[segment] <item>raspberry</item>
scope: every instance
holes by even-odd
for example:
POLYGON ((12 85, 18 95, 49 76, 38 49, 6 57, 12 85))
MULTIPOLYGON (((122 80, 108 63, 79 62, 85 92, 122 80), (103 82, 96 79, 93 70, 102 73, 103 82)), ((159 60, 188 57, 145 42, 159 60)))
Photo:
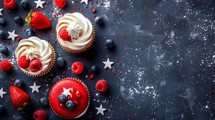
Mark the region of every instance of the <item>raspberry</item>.
POLYGON ((95 86, 97 91, 103 93, 107 91, 108 89, 108 83, 104 80, 99 80, 98 82, 97 80, 96 86, 95 86))
POLYGON ((71 39, 71 38, 68 34, 67 29, 66 31, 66 27, 62 27, 59 32, 60 36, 60 38, 64 40, 65 41, 70 41, 71 39))
POLYGON ((77 74, 81 74, 83 72, 84 68, 84 67, 83 63, 79 62, 74 62, 71 67, 73 73, 79 75, 77 74))
POLYGON ((65 0, 55 0, 55 4, 60 8, 62 8, 66 5, 67 1, 65 0))
POLYGON ((34 120, 45 120, 47 116, 46 111, 42 110, 38 110, 34 112, 33 117, 34 120))
POLYGON ((30 69, 32 72, 36 72, 40 70, 42 66, 42 64, 40 60, 36 59, 32 61, 31 61, 30 65, 30 69))
POLYGON ((16 0, 4 0, 4 6, 8 9, 12 9, 16 7, 16 0))
POLYGON ((12 68, 12 64, 7 60, 2 60, 0 63, 0 67, 3 71, 7 72, 12 68))
POLYGON ((26 68, 28 68, 30 63, 30 60, 28 60, 27 61, 26 56, 21 56, 18 61, 18 66, 25 69, 26 68))

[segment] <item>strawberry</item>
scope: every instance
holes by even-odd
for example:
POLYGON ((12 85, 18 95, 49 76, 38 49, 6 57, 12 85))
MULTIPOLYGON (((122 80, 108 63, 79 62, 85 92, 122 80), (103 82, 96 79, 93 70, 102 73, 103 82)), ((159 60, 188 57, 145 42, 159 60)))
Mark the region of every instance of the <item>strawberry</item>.
POLYGON ((71 38, 68 33, 66 29, 66 27, 62 27, 59 32, 60 38, 64 40, 65 41, 70 41, 71 38))
POLYGON ((29 104, 30 98, 28 94, 19 88, 15 86, 10 86, 9 91, 10 91, 10 95, 12 103, 16 109, 17 108, 19 110, 23 110, 25 106, 27 106, 29 104))
POLYGON ((12 67, 12 65, 8 60, 4 59, 6 60, 2 60, 0 63, 0 69, 4 70, 2 71, 8 72, 12 67))
POLYGON ((55 4, 60 8, 62 8, 66 5, 67 1, 65 0, 55 0, 55 4))
POLYGON ((16 0, 4 0, 4 6, 8 9, 12 9, 16 7, 16 0))
POLYGON ((26 24, 26 25, 30 25, 30 27, 31 27, 38 30, 49 28, 51 27, 51 22, 43 13, 34 11, 32 12, 30 12, 26 18, 27 19, 25 19, 27 23, 26 24))
POLYGON ((26 68, 28 68, 30 63, 30 60, 28 60, 27 61, 26 56, 21 56, 18 61, 18 66, 25 69, 26 68))
POLYGON ((33 117, 34 120, 46 120, 46 119, 47 116, 46 111, 42 110, 38 110, 34 112, 33 117))

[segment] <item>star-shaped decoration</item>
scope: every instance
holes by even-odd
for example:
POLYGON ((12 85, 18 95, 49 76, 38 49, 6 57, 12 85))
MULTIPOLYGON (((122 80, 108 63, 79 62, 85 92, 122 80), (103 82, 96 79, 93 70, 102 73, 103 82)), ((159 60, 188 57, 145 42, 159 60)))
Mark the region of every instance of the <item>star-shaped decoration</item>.
POLYGON ((97 114, 101 114, 104 115, 104 111, 106 111, 106 108, 103 108, 102 104, 98 107, 96 107, 97 111, 97 114))
POLYGON ((71 96, 70 90, 72 89, 68 88, 70 89, 63 88, 63 93, 61 93, 67 96, 71 96))
POLYGON ((113 61, 112 63, 109 59, 108 57, 107 61, 102 62, 105 64, 104 69, 106 68, 110 68, 111 70, 111 65, 115 63, 113 61))
POLYGON ((7 37, 10 38, 14 41, 16 37, 19 37, 17 36, 19 35, 15 34, 15 30, 11 31, 13 32, 8 32, 9 36, 7 37))
POLYGON ((84 4, 88 5, 88 1, 90 0, 83 0, 79 3, 86 3, 84 4))
POLYGON ((39 93, 39 88, 42 86, 36 85, 35 81, 33 85, 34 86, 28 86, 32 89, 32 93, 36 92, 35 91, 39 93))
POLYGON ((2 16, 2 14, 3 8, 0 8, 0 16, 2 16))
POLYGON ((43 3, 44 5, 45 1, 37 0, 39 1, 33 1, 37 4, 36 8, 40 7, 43 8, 43 3))
POLYGON ((3 86, 0 90, 0 96, 2 99, 4 94, 5 96, 6 92, 4 91, 3 90, 3 86))

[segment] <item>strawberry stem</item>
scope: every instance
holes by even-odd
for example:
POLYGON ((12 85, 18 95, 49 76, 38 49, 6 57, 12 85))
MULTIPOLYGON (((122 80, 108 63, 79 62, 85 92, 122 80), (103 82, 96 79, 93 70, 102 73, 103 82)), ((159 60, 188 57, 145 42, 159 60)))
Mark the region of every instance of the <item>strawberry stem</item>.
POLYGON ((26 24, 24 25, 29 26, 30 24, 30 22, 32 10, 27 14, 29 15, 25 18, 26 24))

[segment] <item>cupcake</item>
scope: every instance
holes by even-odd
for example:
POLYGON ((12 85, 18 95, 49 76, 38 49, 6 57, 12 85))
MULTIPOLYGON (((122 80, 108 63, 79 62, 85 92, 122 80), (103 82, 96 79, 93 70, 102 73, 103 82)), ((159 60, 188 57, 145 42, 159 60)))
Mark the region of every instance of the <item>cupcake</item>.
POLYGON ((89 19, 84 17, 81 13, 76 12, 74 13, 66 13, 63 17, 59 18, 58 22, 56 26, 57 39, 60 44, 64 49, 65 50, 72 53, 80 53, 87 50, 92 44, 94 40, 95 36, 95 31, 93 26, 89 19))
POLYGON ((31 38, 24 39, 20 41, 15 51, 15 54, 19 68, 28 75, 36 77, 37 76, 41 76, 49 72, 54 64, 55 58, 55 53, 53 48, 48 42, 37 37, 29 37, 31 38))
POLYGON ((52 87, 50 91, 49 96, 50 105, 53 111, 59 116, 63 118, 69 119, 78 118, 85 114, 88 108, 90 101, 90 95, 88 91, 88 89, 85 84, 82 83, 82 82, 75 78, 64 78, 58 82, 52 87))

